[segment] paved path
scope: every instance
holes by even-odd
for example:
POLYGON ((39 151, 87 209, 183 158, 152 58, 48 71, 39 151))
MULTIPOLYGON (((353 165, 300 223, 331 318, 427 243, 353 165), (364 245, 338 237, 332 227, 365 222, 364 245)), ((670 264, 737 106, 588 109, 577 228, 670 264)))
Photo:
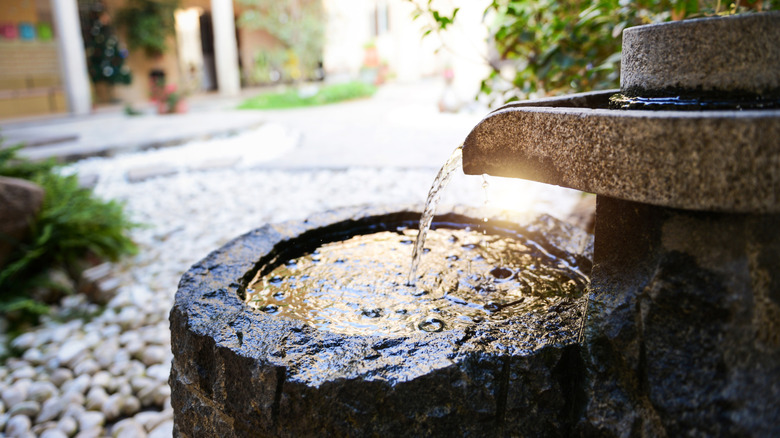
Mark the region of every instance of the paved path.
POLYGON ((390 84, 383 86, 373 98, 318 107, 286 110, 262 111, 235 110, 240 99, 195 98, 190 101, 191 112, 180 115, 155 115, 127 116, 119 111, 89 115, 84 117, 66 117, 23 122, 0 122, 0 135, 6 138, 5 146, 25 141, 30 145, 22 153, 31 158, 57 157, 68 162, 90 156, 111 156, 121 153, 179 144, 192 140, 229 135, 248 130, 266 123, 277 123, 300 134, 299 147, 264 165, 275 168, 344 168, 357 166, 380 167, 438 167, 464 138, 486 111, 469 114, 440 114, 436 103, 443 86, 440 81, 430 80, 412 84, 390 84))

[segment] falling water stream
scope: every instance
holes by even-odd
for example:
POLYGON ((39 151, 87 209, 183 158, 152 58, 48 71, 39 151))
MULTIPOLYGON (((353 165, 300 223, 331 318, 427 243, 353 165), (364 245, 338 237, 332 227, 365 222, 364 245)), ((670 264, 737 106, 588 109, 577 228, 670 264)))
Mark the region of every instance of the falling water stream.
POLYGON ((440 201, 442 192, 449 182, 454 171, 461 166, 462 160, 462 145, 459 145, 453 152, 439 171, 434 180, 431 189, 429 190, 424 210, 419 223, 419 230, 412 254, 412 258, 411 265, 407 282, 408 286, 414 286, 416 282, 416 276, 420 260, 423 254, 423 250, 427 234, 432 222, 437 207, 440 201))

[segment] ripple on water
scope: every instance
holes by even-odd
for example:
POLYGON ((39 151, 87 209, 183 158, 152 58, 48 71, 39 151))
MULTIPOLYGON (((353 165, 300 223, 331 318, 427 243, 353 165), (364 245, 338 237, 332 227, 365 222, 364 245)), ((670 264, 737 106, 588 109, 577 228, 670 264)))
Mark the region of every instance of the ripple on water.
POLYGON ((255 277, 247 287, 246 301, 252 308, 270 314, 302 320, 314 327, 339 333, 365 335, 374 334, 403 334, 461 329, 485 320, 502 320, 513 314, 533 312, 548 308, 561 300, 581 296, 587 281, 577 268, 543 250, 538 243, 516 236, 493 235, 464 229, 437 229, 429 231, 426 247, 429 251, 420 263, 416 285, 411 287, 399 279, 408 268, 410 254, 409 243, 418 231, 399 227, 397 231, 386 231, 356 236, 346 240, 324 244, 312 252, 270 268, 270 272, 255 277))

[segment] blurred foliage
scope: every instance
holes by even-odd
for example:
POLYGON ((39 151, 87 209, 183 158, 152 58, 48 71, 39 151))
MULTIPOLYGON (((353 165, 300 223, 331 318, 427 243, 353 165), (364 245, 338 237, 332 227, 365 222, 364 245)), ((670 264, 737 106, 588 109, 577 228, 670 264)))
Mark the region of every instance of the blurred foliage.
POLYGON ((253 79, 260 81, 266 79, 272 82, 281 80, 296 81, 303 79, 315 79, 322 59, 325 25, 325 13, 320 0, 237 0, 244 8, 239 17, 238 24, 241 28, 265 31, 277 41, 279 47, 266 49, 257 58, 253 79))
MULTIPOLYGON (((483 80, 480 93, 496 103, 541 96, 619 87, 619 68, 623 29, 633 26, 681 19, 780 9, 780 0, 744 0, 738 3, 702 0, 494 0, 486 8, 483 19, 492 37, 490 56, 487 60, 492 72, 483 80)), ((443 32, 456 21, 457 8, 448 14, 439 11, 446 6, 434 0, 407 0, 415 5, 414 18, 425 20, 423 31, 425 35, 443 32)))
POLYGON ((54 269, 64 272, 74 281, 78 279, 86 257, 116 261, 121 256, 137 252, 137 248, 127 235, 128 230, 136 226, 126 216, 123 205, 115 201, 105 201, 96 197, 90 189, 80 187, 77 175, 62 175, 54 161, 34 162, 17 157, 19 147, 3 148, 0 143, 0 175, 29 180, 41 186, 45 192, 43 204, 37 218, 32 223, 27 237, 16 245, 5 265, 0 270, 0 314, 16 323, 35 322, 38 315, 48 313, 48 303, 40 302, 32 292, 37 288, 61 287, 51 282, 49 274, 54 269))
POLYGON ((124 29, 130 49, 143 49, 149 57, 159 56, 168 50, 167 38, 175 33, 175 25, 174 12, 179 6, 179 0, 128 0, 125 6, 118 11, 116 18, 118 25, 124 29))
POLYGON ((132 79, 131 73, 125 62, 128 54, 126 49, 121 44, 111 23, 110 17, 102 1, 95 1, 83 4, 84 11, 81 18, 82 32, 87 60, 88 73, 94 85, 101 82, 109 84, 130 84, 132 79))
POLYGON ((276 109, 323 105, 348 100, 372 96, 376 90, 375 86, 359 81, 353 81, 344 83, 328 85, 319 87, 313 85, 299 89, 290 89, 283 92, 269 93, 264 93, 246 100, 238 108, 243 109, 276 109))

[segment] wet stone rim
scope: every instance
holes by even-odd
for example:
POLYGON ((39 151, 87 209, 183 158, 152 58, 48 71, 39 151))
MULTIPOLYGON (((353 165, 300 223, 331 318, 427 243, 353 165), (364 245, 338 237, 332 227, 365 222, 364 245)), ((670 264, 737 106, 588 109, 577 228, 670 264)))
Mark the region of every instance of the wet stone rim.
MULTIPOLYGON (((507 402, 507 384, 498 389, 475 383, 484 377, 494 382, 498 373, 508 378, 509 368, 531 366, 529 362, 551 367, 572 355, 563 353, 562 348, 576 343, 586 296, 549 310, 545 316, 516 315, 500 321, 483 321, 472 329, 390 336, 366 336, 346 335, 318 330, 302 322, 267 314, 250 309, 240 298, 243 289, 261 266, 276 257, 284 260, 286 252, 300 252, 298 236, 317 236, 326 231, 325 241, 373 231, 378 228, 416 222, 421 213, 408 209, 397 211, 381 209, 349 209, 325 213, 308 220, 265 226, 233 240, 194 266, 182 277, 171 314, 172 345, 174 356, 171 378, 176 427, 218 429, 214 426, 192 425, 201 416, 214 414, 209 408, 240 421, 259 422, 251 427, 279 427, 280 417, 286 410, 284 400, 296 398, 296 393, 310 400, 326 396, 317 388, 343 385, 350 391, 369 391, 372 399, 382 400, 382 409, 403 410, 405 402, 394 399, 399 393, 412 391, 418 377, 434 381, 454 373, 474 382, 468 391, 490 392, 493 409, 487 417, 504 419, 504 412, 524 411, 507 402), (265 404, 270 417, 265 420, 242 410, 265 404), (234 361, 243 364, 240 371, 229 372, 234 361), (541 339, 533 334, 543 328, 548 334, 541 339), (235 406, 246 391, 251 399, 235 406), (264 383, 256 381, 257 376, 271 373, 264 383), (281 253, 273 248, 289 248, 281 253)), ((546 240, 552 247, 572 253, 584 264, 592 260, 592 235, 549 217, 544 216, 522 229, 537 242, 542 240, 540 233, 554 232, 555 237, 546 240)), ((463 215, 474 212, 467 209, 454 209, 435 220, 478 224, 482 220, 463 215)), ((338 399, 327 398, 335 406, 345 401, 338 399)), ((475 395, 462 395, 465 404, 475 395)), ((376 432, 385 426, 377 425, 370 428, 376 432)))
MULTIPOLYGON (((354 235, 393 229, 400 225, 416 226, 420 213, 416 211, 349 210, 328 212, 307 220, 268 225, 235 239, 190 269, 181 279, 173 313, 188 314, 189 329, 196 333, 213 337, 217 344, 228 347, 243 355, 264 350, 279 358, 279 364, 296 368, 293 351, 283 351, 282 345, 297 345, 292 339, 299 336, 309 342, 326 344, 349 344, 369 357, 376 355, 377 351, 387 348, 386 339, 390 336, 359 336, 338 334, 315 329, 302 322, 256 311, 248 307, 243 301, 247 284, 263 266, 285 261, 324 243, 343 239, 354 235)), ((540 322, 527 320, 522 316, 513 316, 505 320, 480 323, 482 333, 513 333, 507 338, 518 341, 504 345, 506 354, 526 354, 545 345, 521 341, 529 336, 520 333, 530 331, 527 325, 540 322)), ((438 333, 423 333, 393 337, 392 344, 406 343, 435 345, 445 342, 455 346, 462 345, 478 333, 455 330, 446 330, 438 333)), ((530 237, 537 241, 547 240, 536 233, 560 227, 568 235, 577 235, 578 239, 591 239, 585 233, 549 217, 544 217, 526 228, 530 237)), ((462 214, 471 212, 467 208, 436 216, 436 223, 480 224, 482 220, 462 214)), ((317 386, 328 378, 327 374, 317 375, 300 375, 301 380, 317 386)), ((571 250, 576 246, 561 239, 557 242, 550 242, 551 246, 567 244, 562 250, 571 250)), ((458 353, 455 349, 436 359, 448 362, 458 353)), ((518 228, 514 223, 506 222, 498 224, 491 220, 497 227, 518 228)), ((589 263, 589 248, 585 253, 577 255, 583 263, 589 263)), ((337 364, 329 363, 335 374, 343 372, 337 364)), ((422 365, 409 358, 409 368, 422 365)), ((563 345, 577 340, 560 338, 563 345)), ((397 377, 400 381, 405 377, 402 372, 397 377)), ((356 358, 344 358, 345 363, 356 358)))

